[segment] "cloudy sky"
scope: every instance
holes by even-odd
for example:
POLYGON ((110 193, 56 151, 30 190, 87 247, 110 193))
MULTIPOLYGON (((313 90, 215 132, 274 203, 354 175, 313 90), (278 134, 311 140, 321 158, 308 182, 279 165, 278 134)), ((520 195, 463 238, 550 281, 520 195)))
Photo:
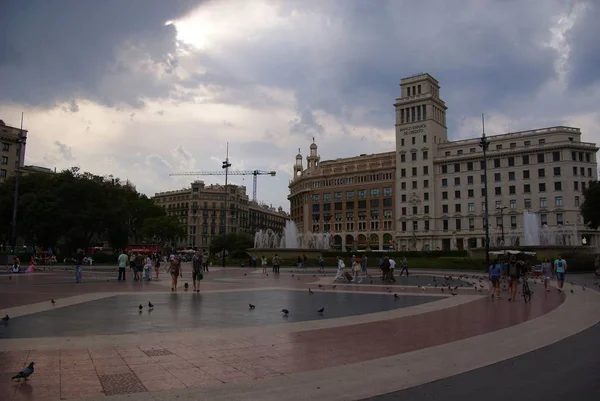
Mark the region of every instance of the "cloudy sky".
MULTIPOLYGON (((398 97, 400 78, 427 71, 441 81, 441 95, 448 105, 449 136, 452 140, 480 135, 480 113, 486 113, 489 134, 559 125, 582 127, 584 140, 600 142, 600 40, 600 0, 281 0, 94 0, 4 0, 0 9, 0 119, 18 127, 22 110, 29 133, 26 163, 61 169, 76 165, 87 171, 129 179, 145 194, 187 186, 189 177, 170 177, 168 173, 192 170, 220 170, 228 140, 233 169, 277 170, 277 176, 259 178, 259 200, 288 209, 287 188, 298 147, 305 156, 312 137, 316 137, 322 159, 391 150, 394 146, 394 99, 398 97)), ((252 177, 236 177, 233 182, 247 185, 251 194, 252 177)), ((223 177, 203 177, 208 182, 223 182, 223 177)))

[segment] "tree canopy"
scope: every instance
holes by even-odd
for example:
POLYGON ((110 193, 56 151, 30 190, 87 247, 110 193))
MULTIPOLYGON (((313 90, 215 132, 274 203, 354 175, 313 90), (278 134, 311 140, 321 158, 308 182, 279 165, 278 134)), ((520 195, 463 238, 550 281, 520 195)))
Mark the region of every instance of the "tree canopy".
POLYGON ((600 183, 597 181, 590 181, 587 189, 583 192, 584 200, 580 207, 581 214, 585 223, 589 225, 590 228, 594 229, 598 229, 600 226, 600 183))
MULTIPOLYGON (((107 241, 113 249, 125 248, 130 241, 139 241, 156 237, 166 241, 185 234, 185 228, 181 227, 176 219, 168 217, 162 207, 155 205, 151 199, 139 193, 130 185, 112 177, 103 177, 79 171, 76 167, 56 174, 32 174, 22 176, 20 180, 18 206, 17 233, 22 243, 47 248, 57 248, 69 252, 77 248, 87 248, 93 243, 107 241), (171 231, 166 236, 165 232, 167 226, 171 231), (157 220, 165 227, 159 227, 157 220)), ((13 201, 15 179, 11 178, 4 183, 0 195, 0 241, 6 246, 11 240, 13 201)))

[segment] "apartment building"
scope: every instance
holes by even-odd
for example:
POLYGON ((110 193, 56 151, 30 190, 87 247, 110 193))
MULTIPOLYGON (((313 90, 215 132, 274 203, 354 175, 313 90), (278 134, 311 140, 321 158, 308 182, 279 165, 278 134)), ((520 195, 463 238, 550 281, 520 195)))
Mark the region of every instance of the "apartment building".
POLYGON ((17 168, 20 168, 24 166, 26 147, 27 130, 23 130, 5 124, 4 121, 0 120, 0 183, 2 183, 10 176, 14 175, 17 168))
MULTIPOLYGON (((485 215, 484 160, 479 138, 448 142, 446 123, 446 106, 439 96, 439 83, 427 73, 401 79, 401 97, 396 100, 396 212, 399 218, 396 228, 396 239, 399 249, 431 250, 436 249, 464 249, 485 246, 485 215)), ((548 245, 599 245, 596 232, 585 227, 579 212, 579 206, 583 200, 582 194, 590 180, 597 180, 596 144, 582 142, 579 128, 559 126, 488 136, 487 169, 489 224, 491 245, 523 245, 525 235, 524 210, 536 214, 539 227, 548 245)))
POLYGON ((303 166, 303 158, 299 150, 294 167, 294 177, 289 186, 290 215, 300 233, 331 232, 333 241, 332 248, 341 250, 364 249, 382 250, 393 246, 394 234, 395 152, 390 152, 329 160, 321 162, 317 145, 313 142, 310 146, 306 169, 303 166))
POLYGON ((227 233, 247 233, 252 235, 259 229, 271 229, 280 233, 283 229, 287 215, 280 208, 279 210, 249 201, 245 186, 231 185, 207 185, 202 181, 195 181, 187 188, 179 190, 156 193, 153 199, 155 203, 163 207, 168 215, 177 217, 182 225, 186 226, 186 239, 181 239, 175 246, 180 247, 196 247, 202 250, 209 251, 211 236, 227 233))

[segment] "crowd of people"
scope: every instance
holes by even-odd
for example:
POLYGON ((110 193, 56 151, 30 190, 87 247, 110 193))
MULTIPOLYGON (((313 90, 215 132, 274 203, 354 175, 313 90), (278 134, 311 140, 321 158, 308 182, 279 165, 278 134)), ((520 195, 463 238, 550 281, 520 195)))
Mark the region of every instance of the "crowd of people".
MULTIPOLYGON (((367 276, 368 260, 366 254, 359 257, 352 255, 350 260, 351 268, 351 273, 343 271, 346 267, 344 261, 341 257, 337 256, 337 274, 333 281, 344 278, 353 283, 362 283, 363 277, 367 276)), ((381 278, 384 283, 392 283, 396 281, 394 274, 397 265, 396 261, 388 256, 382 256, 379 260, 379 268, 382 274, 381 278)), ((400 266, 401 267, 400 276, 405 272, 407 276, 409 275, 407 258, 403 257, 400 266)))
MULTIPOLYGON (((509 301, 514 301, 516 296, 520 279, 527 274, 527 269, 523 257, 514 255, 510 255, 508 259, 504 261, 499 258, 489 266, 488 276, 492 286, 492 298, 500 299, 500 283, 502 279, 507 279, 509 288, 509 301)), ((541 275, 546 291, 550 292, 550 281, 556 277, 558 291, 562 292, 563 290, 565 275, 569 266, 564 258, 559 254, 556 259, 551 262, 549 258, 545 258, 536 273, 541 275)))

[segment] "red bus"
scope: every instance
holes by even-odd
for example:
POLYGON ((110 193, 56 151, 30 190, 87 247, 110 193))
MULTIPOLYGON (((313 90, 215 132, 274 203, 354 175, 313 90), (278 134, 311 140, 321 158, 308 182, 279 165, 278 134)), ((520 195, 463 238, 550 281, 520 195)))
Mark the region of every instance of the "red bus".
POLYGON ((146 254, 155 253, 161 253, 162 249, 159 245, 150 243, 142 243, 140 244, 130 244, 128 248, 126 248, 126 252, 129 253, 133 252, 136 253, 142 253, 146 254))

